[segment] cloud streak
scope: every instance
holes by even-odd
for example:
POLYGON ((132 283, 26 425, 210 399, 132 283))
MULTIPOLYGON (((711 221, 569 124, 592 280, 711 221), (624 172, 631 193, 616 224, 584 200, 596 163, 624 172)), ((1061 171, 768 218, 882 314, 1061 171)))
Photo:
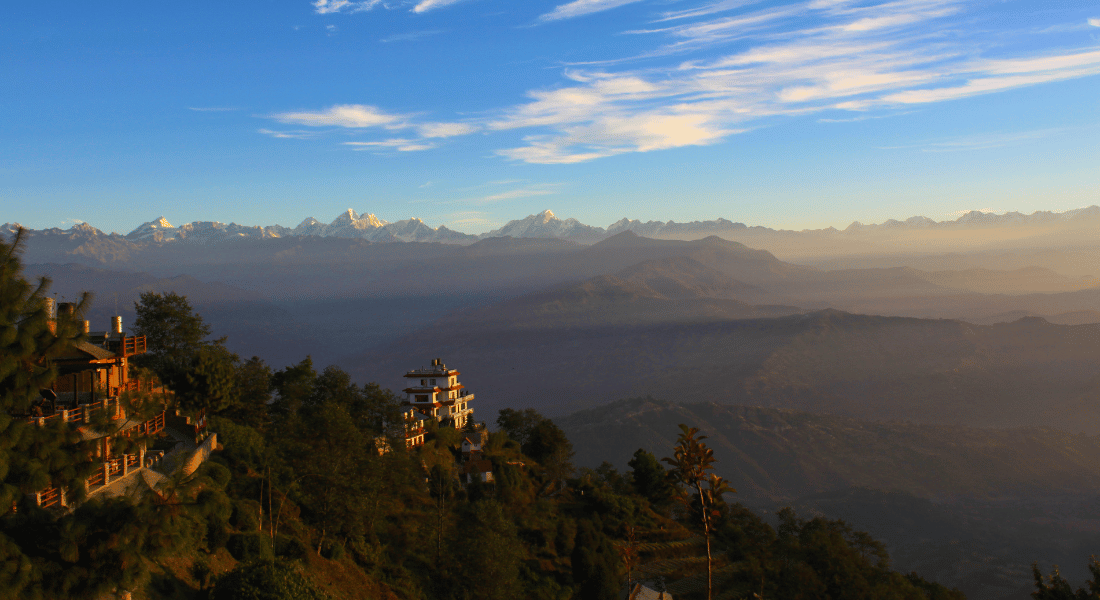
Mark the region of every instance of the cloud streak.
POLYGON ((389 43, 403 41, 417 41, 441 33, 441 30, 423 30, 391 35, 380 39, 379 41, 383 43, 389 43))
MULTIPOLYGON (((748 0, 712 0, 657 14, 646 29, 626 30, 648 48, 637 55, 608 61, 599 68, 566 69, 560 85, 529 90, 522 102, 482 112, 482 117, 453 122, 433 122, 360 104, 337 105, 317 112, 280 113, 271 117, 281 122, 312 127, 333 126, 363 131, 408 130, 420 139, 387 137, 364 147, 435 147, 441 140, 478 133, 503 135, 515 131, 514 141, 494 153, 511 161, 546 164, 573 164, 631 152, 647 152, 719 143, 783 117, 816 116, 820 122, 854 121, 911 111, 914 107, 1100 74, 1100 47, 1092 40, 1079 40, 1076 47, 1062 42, 1047 47, 1006 44, 1003 40, 1035 34, 1032 27, 1013 32, 986 27, 965 0, 791 0, 777 5, 748 0)), ((539 21, 561 21, 630 4, 638 0, 578 0, 558 5, 539 21)), ((413 10, 421 12, 452 4, 458 0, 422 0, 413 10)), ((980 149, 989 145, 971 144, 965 149, 980 149)), ((1081 26, 1080 15, 1070 25, 1081 26)))
POLYGON ((953 152, 989 149, 1021 144, 1042 139, 1065 132, 1060 128, 1050 128, 1046 129, 1014 132, 999 132, 961 136, 953 138, 908 145, 881 147, 883 150, 906 149, 918 149, 925 152, 953 152))
POLYGON ((390 128, 400 128, 405 120, 405 116, 387 113, 373 106, 358 104, 356 105, 336 105, 321 111, 311 111, 278 113, 271 115, 273 119, 285 123, 313 126, 335 126, 351 128, 385 127, 390 128))
POLYGON ((574 18, 608 10, 640 1, 641 0, 575 0, 572 2, 557 6, 554 10, 539 17, 539 20, 545 22, 574 18))
POLYGON ((315 0, 312 4, 317 14, 329 14, 345 12, 347 13, 362 12, 370 10, 382 4, 382 0, 350 1, 352 0, 315 0))
POLYGON ((378 141, 354 141, 344 142, 343 144, 351 147, 355 150, 391 151, 406 152, 415 152, 433 149, 437 145, 419 140, 396 138, 378 141))
POLYGON ((412 10, 415 13, 421 13, 426 12, 461 2, 463 0, 423 0, 416 4, 412 10))

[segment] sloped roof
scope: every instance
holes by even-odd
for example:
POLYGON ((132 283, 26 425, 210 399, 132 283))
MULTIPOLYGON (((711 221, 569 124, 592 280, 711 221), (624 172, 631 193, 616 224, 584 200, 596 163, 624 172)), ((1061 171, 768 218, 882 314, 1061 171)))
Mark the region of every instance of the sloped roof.
POLYGON ((90 357, 97 360, 108 360, 116 357, 115 353, 85 341, 74 344, 61 355, 57 357, 60 360, 90 357))

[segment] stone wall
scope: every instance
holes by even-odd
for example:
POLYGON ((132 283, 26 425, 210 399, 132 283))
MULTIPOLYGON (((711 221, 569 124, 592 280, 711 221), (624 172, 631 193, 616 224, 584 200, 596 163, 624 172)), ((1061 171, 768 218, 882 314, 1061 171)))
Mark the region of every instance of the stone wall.
POLYGON ((217 446, 217 442, 216 433, 211 433, 204 441, 201 445, 200 444, 183 465, 183 475, 188 476, 195 472, 202 463, 207 459, 217 446))

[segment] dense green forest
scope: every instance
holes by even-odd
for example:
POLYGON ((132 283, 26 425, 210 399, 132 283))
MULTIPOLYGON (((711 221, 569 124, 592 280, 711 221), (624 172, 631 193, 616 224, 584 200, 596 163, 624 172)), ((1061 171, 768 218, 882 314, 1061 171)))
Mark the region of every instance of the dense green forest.
MULTIPOLYGON (((82 337, 78 320, 90 299, 84 299, 71 320, 60 317, 52 330, 44 301, 49 282, 30 283, 22 275, 18 240, 0 246, 0 545, 0 598, 189 598, 317 599, 321 598, 613 600, 629 581, 668 591, 678 599, 962 599, 962 595, 918 576, 893 572, 883 544, 837 520, 800 517, 788 508, 767 519, 735 502, 736 493, 711 472, 715 458, 695 429, 683 425, 679 441, 662 458, 638 449, 624 473, 607 464, 595 469, 574 469, 572 445, 560 428, 534 410, 501 410, 484 439, 483 456, 492 464, 492 482, 460 478, 462 438, 481 435, 476 426, 464 431, 429 423, 425 445, 406 450, 401 404, 393 393, 374 384, 359 386, 338 367, 317 368, 309 358, 281 370, 231 354, 181 295, 147 293, 136 307, 135 331, 149 340, 150 350, 133 368, 143 377, 164 382, 172 395, 124 394, 122 399, 131 415, 149 414, 166 401, 186 415, 206 411, 220 448, 199 470, 185 477, 178 473, 143 493, 105 499, 80 497, 80 484, 94 464, 88 444, 64 423, 41 427, 18 417, 57 374, 49 359, 82 337), (32 493, 52 484, 74 489, 74 509, 38 509, 32 493)), ((1056 572, 1046 578, 1036 570, 1037 598, 1093 598, 1100 587, 1074 592, 1056 572)))

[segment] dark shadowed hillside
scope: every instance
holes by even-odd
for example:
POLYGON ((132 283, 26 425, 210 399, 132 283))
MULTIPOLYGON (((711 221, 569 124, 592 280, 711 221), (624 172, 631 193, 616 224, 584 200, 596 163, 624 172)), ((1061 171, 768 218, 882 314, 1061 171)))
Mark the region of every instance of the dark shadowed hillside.
MULTIPOLYGON (((530 327, 545 316, 535 310, 522 317, 514 301, 499 306, 500 320, 490 320, 483 311, 476 320, 454 315, 379 352, 349 361, 349 367, 364 379, 395 387, 402 373, 433 356, 447 357, 464 372, 488 411, 505 406, 532 406, 550 414, 562 414, 628 396, 646 395, 692 402, 709 401, 796 409, 877 420, 904 419, 916 422, 1000 427, 1046 425, 1091 432, 1100 431, 1100 407, 1093 401, 1100 386, 1100 325, 1059 326, 1034 318, 988 327, 953 321, 855 315, 834 311, 769 318, 604 326, 530 327)), ((670 312, 676 302, 665 301, 670 312)))
POLYGON ((845 417, 779 409, 724 405, 711 402, 687 404, 648 399, 631 399, 555 419, 574 443, 578 464, 594 467, 605 459, 623 468, 635 450, 641 447, 659 456, 667 455, 679 432, 678 422, 699 427, 715 451, 717 472, 731 481, 742 497, 788 501, 802 496, 856 487, 900 491, 924 498, 948 500, 1076 494, 1100 494, 1100 437, 1043 428, 994 429, 894 422, 872 422, 845 417))
POLYGON ((886 542, 896 569, 932 574, 938 582, 961 588, 969 598, 1028 600, 1032 589, 1030 564, 1036 560, 1063 565, 1063 573, 1077 583, 1088 577, 1081 557, 1094 553, 1100 540, 1100 512, 1096 512, 1100 483, 1100 438, 1043 428, 990 429, 891 422, 881 423, 794 411, 703 403, 683 404, 636 398, 556 419, 574 444, 578 463, 592 468, 607 459, 623 470, 636 449, 643 448, 659 457, 670 455, 681 422, 701 428, 716 458, 716 472, 729 479, 738 492, 734 498, 767 514, 790 504, 801 514, 840 518, 886 542))

